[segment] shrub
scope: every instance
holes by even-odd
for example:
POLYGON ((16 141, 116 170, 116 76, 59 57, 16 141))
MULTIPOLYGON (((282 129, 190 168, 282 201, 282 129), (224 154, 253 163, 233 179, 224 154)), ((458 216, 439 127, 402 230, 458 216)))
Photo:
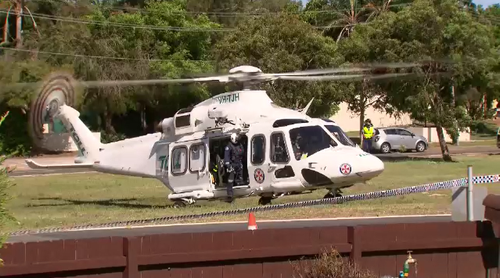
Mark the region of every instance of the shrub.
MULTIPOLYGON (((3 154, 3 151, 0 147, 0 234, 3 234, 3 228, 7 221, 14 219, 10 214, 6 207, 6 204, 9 198, 8 191, 13 184, 11 182, 7 174, 10 169, 3 167, 3 162, 9 157, 3 154)), ((0 127, 8 114, 7 112, 0 120, 0 127)), ((0 249, 5 239, 2 235, 0 238, 0 249)), ((0 258, 0 263, 2 262, 0 258)))
POLYGON ((300 261, 294 268, 294 278, 376 278, 376 275, 366 270, 364 270, 353 264, 345 261, 337 251, 333 250, 329 252, 325 252, 320 255, 311 262, 307 262, 300 261))

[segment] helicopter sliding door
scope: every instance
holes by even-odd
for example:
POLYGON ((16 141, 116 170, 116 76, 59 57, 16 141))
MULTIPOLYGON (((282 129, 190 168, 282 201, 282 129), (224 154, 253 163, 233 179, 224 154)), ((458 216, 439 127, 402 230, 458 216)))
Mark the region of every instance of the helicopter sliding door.
POLYGON ((290 164, 290 149, 287 143, 287 138, 284 132, 280 130, 274 130, 270 135, 266 136, 262 133, 257 132, 251 136, 250 143, 249 171, 252 187, 262 187, 264 191, 278 193, 283 193, 300 186, 300 185, 290 164))
POLYGON ((176 193, 188 192, 198 190, 205 190, 209 188, 210 182, 210 175, 208 175, 208 141, 207 139, 186 142, 172 143, 170 150, 170 165, 169 178, 170 184, 176 193))

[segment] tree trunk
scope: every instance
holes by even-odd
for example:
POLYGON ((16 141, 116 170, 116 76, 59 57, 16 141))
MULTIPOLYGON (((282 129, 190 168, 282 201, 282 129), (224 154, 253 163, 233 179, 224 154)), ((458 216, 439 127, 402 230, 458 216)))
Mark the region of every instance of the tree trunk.
POLYGON ((104 112, 104 124, 105 130, 107 134, 116 134, 116 132, 112 124, 112 116, 114 116, 110 113, 109 112, 107 108, 104 112))
POLYGON ((16 11, 16 39, 15 48, 22 48, 23 43, 22 40, 22 21, 24 0, 17 0, 15 1, 16 11))
POLYGON ((449 152, 449 150, 447 146, 443 130, 442 126, 436 126, 436 130, 438 135, 439 140, 439 144, 441 149, 443 160, 447 162, 452 162, 453 160, 449 152))
POLYGON ((359 120, 360 118, 359 126, 360 144, 361 148, 363 145, 363 139, 364 141, 363 134, 363 130, 365 118, 365 109, 364 105, 361 105, 360 109, 360 113, 359 120))
POLYGON ((366 104, 365 94, 365 90, 366 86, 365 87, 366 81, 367 80, 363 80, 360 96, 360 100, 359 105, 360 105, 359 109, 360 113, 360 123, 359 121, 360 127, 359 131, 360 137, 360 142, 362 148, 363 146, 363 130, 365 118, 366 104))

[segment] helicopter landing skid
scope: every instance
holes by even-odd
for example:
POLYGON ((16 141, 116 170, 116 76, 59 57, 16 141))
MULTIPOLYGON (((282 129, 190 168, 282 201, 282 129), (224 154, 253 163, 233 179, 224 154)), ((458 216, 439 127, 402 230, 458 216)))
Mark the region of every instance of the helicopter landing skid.
POLYGON ((182 199, 177 199, 173 200, 174 202, 173 208, 180 208, 185 207, 189 205, 191 205, 195 203, 195 200, 190 198, 180 198, 182 199))
POLYGON ((331 190, 326 194, 325 195, 323 198, 326 199, 332 198, 341 197, 343 192, 342 193, 341 189, 337 188, 332 190, 331 190))
POLYGON ((277 199, 284 196, 289 195, 288 193, 281 193, 277 194, 274 194, 271 196, 264 195, 264 196, 261 195, 259 200, 258 203, 260 205, 267 205, 271 204, 272 200, 277 199))
POLYGON ((263 205, 263 206, 271 204, 271 202, 274 198, 275 197, 263 196, 259 199, 258 203, 259 205, 263 205))

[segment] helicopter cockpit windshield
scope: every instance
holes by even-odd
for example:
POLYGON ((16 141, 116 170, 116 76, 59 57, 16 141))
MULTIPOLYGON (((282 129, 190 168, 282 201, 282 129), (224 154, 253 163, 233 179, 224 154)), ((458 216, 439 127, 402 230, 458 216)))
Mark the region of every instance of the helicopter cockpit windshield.
POLYGON ((325 125, 325 126, 336 138, 340 143, 346 146, 349 146, 356 147, 356 145, 339 126, 333 125, 325 125))
POLYGON ((300 160, 305 156, 309 157, 322 150, 332 147, 336 147, 337 143, 328 135, 322 127, 315 125, 317 126, 306 126, 294 128, 289 131, 291 141, 296 160, 300 160))

